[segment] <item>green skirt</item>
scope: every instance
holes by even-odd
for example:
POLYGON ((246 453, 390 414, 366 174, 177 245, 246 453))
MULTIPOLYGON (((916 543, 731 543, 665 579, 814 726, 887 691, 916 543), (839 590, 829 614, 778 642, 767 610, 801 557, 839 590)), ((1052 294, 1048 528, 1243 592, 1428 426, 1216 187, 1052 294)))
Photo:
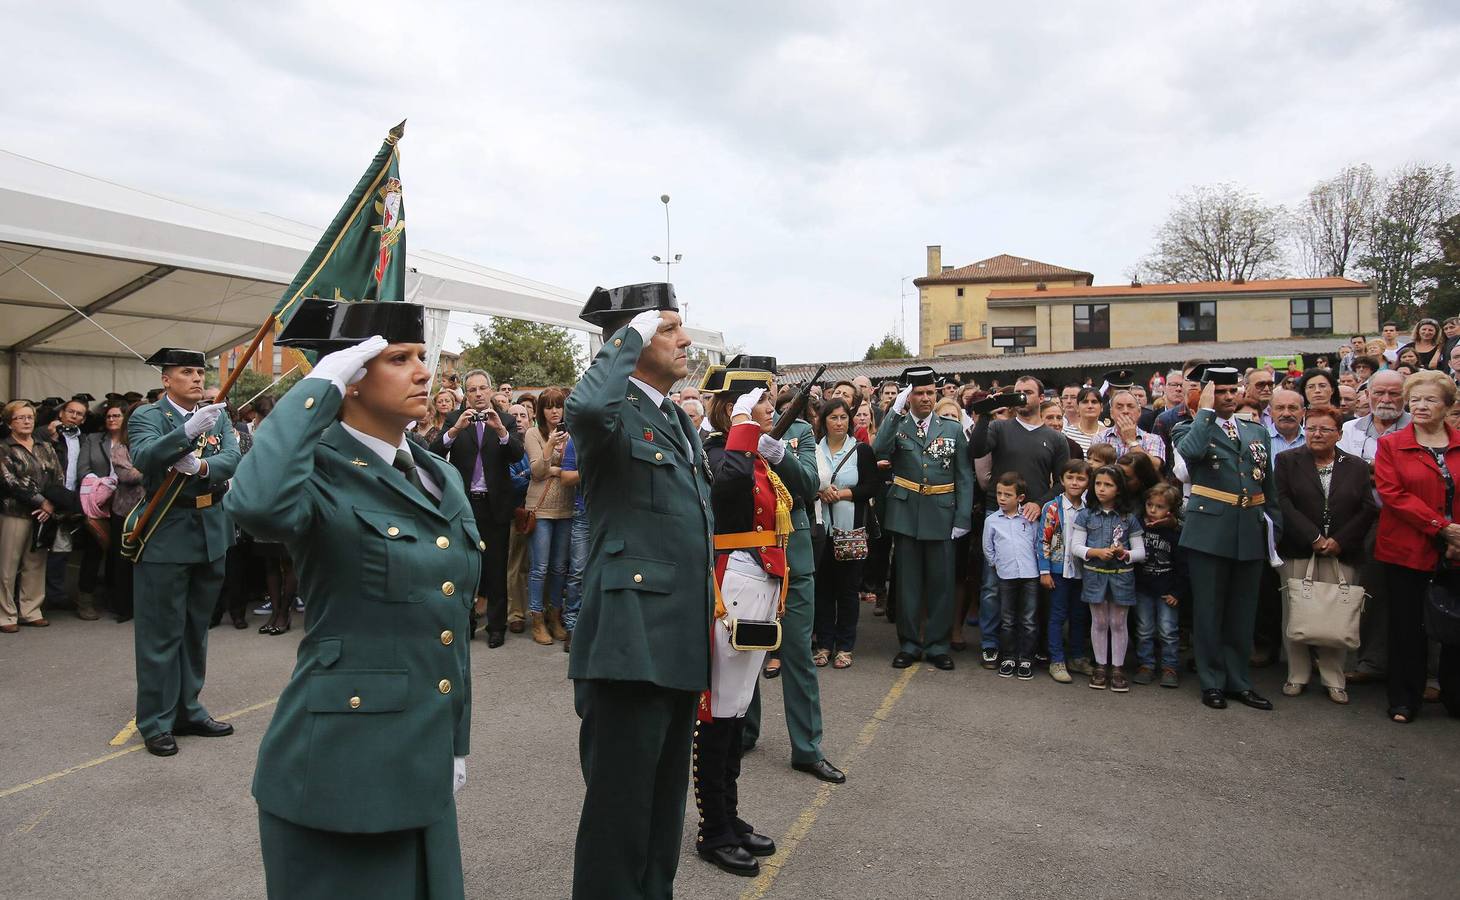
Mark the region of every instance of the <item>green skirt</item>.
POLYGON ((464 889, 456 815, 454 805, 449 815, 425 828, 381 833, 347 833, 316 830, 283 819, 259 809, 260 836, 268 900, 312 900, 349 897, 353 900, 404 900, 464 900, 464 889))

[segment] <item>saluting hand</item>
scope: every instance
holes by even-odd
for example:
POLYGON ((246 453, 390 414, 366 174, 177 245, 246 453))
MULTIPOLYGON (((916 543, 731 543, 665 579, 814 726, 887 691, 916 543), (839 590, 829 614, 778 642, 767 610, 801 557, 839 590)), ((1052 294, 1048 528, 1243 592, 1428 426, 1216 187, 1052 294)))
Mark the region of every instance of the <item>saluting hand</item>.
POLYGON ((905 411, 912 389, 911 385, 903 388, 894 400, 891 408, 894 413, 901 414, 905 411))

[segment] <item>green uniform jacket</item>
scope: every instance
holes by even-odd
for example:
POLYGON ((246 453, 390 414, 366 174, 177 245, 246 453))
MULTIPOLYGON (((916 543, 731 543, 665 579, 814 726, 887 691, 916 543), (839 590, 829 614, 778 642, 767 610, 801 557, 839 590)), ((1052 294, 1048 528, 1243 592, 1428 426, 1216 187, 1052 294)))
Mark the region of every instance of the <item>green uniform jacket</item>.
POLYGON ((284 396, 256 435, 225 503, 249 533, 287 545, 306 604, 305 631, 294 670, 260 746, 253 793, 261 809, 302 826, 329 831, 372 833, 424 827, 453 812, 452 762, 469 751, 470 705, 469 616, 481 565, 481 539, 457 470, 412 442, 414 462, 443 489, 439 507, 335 421, 342 397, 331 381, 306 377, 284 396))
POLYGON ((1276 538, 1281 532, 1281 518, 1269 432, 1262 426, 1233 417, 1241 441, 1234 443, 1217 424, 1213 409, 1199 409, 1192 422, 1179 424, 1172 432, 1172 445, 1186 463, 1190 483, 1242 496, 1264 495, 1264 505, 1244 508, 1193 493, 1187 502, 1185 522, 1180 541, 1181 546, 1229 559, 1250 560, 1268 559, 1267 531, 1262 518, 1264 512, 1273 520, 1276 538))
POLYGON ((685 414, 675 407, 679 430, 689 441, 689 452, 668 436, 665 416, 630 380, 644 342, 636 329, 624 327, 606 343, 569 397, 565 412, 578 457, 589 523, 589 549, 580 612, 572 639, 569 678, 649 682, 667 688, 698 692, 709 689, 709 648, 712 611, 712 519, 708 462, 696 429, 685 414))
POLYGON ((922 485, 955 484, 954 492, 931 495, 917 493, 894 483, 889 486, 886 507, 881 511, 883 527, 892 532, 922 540, 950 540, 953 528, 971 529, 974 476, 967 452, 967 443, 960 424, 933 414, 925 439, 916 437, 916 423, 910 415, 889 411, 873 443, 873 451, 879 459, 892 460, 892 474, 922 485))
MULTIPOLYGON (((222 505, 216 504, 204 509, 196 509, 196 497, 224 489, 241 461, 236 434, 227 416, 220 416, 208 433, 202 456, 208 463, 207 477, 188 477, 178 497, 158 523, 144 547, 140 563, 202 563, 220 559, 234 542, 234 524, 222 505)), ((128 420, 128 441, 133 465, 142 475, 145 490, 143 508, 162 485, 172 466, 184 455, 197 450, 197 440, 188 438, 184 429, 184 417, 163 394, 156 403, 138 408, 128 420)))
POLYGON ((818 494, 819 474, 816 458, 816 441, 811 426, 803 420, 796 420, 782 437, 788 451, 781 462, 772 467, 793 498, 794 504, 791 515, 793 531, 788 540, 787 559, 792 577, 812 574, 815 570, 814 550, 811 538, 811 521, 808 511, 809 504, 814 503, 818 494))

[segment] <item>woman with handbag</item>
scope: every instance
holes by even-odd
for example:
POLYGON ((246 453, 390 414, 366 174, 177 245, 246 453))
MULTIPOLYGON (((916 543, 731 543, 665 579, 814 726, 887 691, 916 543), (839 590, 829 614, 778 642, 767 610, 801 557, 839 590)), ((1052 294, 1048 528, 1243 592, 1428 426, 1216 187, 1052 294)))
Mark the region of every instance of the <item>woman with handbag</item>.
POLYGON ((57 514, 57 506, 48 496, 63 480, 64 473, 53 446, 44 440, 35 440, 36 409, 25 401, 12 401, 4 407, 4 421, 10 432, 0 443, 0 633, 16 633, 20 625, 41 627, 49 624, 42 614, 42 604, 45 598, 46 559, 50 538, 37 539, 57 514), (17 609, 17 580, 19 605, 17 609))
POLYGON ((860 603, 858 592, 868 551, 867 522, 868 502, 879 486, 876 458, 870 447, 849 434, 852 413, 844 400, 836 398, 823 405, 819 420, 822 437, 817 446, 819 464, 831 474, 818 493, 829 537, 817 562, 813 663, 821 668, 831 661, 835 669, 851 667, 860 603))
POLYGON ((701 699, 694 739, 693 779, 700 824, 696 844, 698 856, 732 874, 752 877, 760 872, 757 857, 774 855, 776 845, 739 816, 737 783, 741 768, 744 719, 756 687, 757 676, 765 651, 778 647, 789 573, 786 548, 791 531, 792 496, 774 469, 799 466, 784 444, 770 435, 772 406, 765 396, 772 372, 747 366, 730 370, 717 366, 708 370, 700 390, 714 393, 708 415, 714 431, 703 445, 713 479, 715 616, 711 626, 711 688, 701 699))
MULTIPOLYGON (((1382 502, 1374 558, 1384 564, 1389 589, 1388 680, 1389 717, 1398 724, 1409 724, 1420 714, 1426 678, 1427 649, 1425 607, 1436 570, 1460 567, 1460 507, 1457 503, 1456 478, 1460 476, 1460 432, 1448 426, 1444 417, 1456 399, 1457 387, 1448 375, 1428 370, 1408 377, 1403 393, 1413 421, 1407 427, 1391 431, 1379 439, 1373 477, 1382 502)), ((1440 663, 1441 695, 1452 715, 1460 706, 1460 645, 1443 645, 1440 663)))
POLYGON ((112 498, 109 526, 110 547, 113 554, 110 605, 119 623, 131 620, 134 614, 133 591, 133 563, 120 552, 125 520, 131 510, 146 498, 142 473, 132 464, 127 427, 131 414, 143 404, 134 402, 125 410, 120 432, 110 449, 110 461, 117 480, 116 490, 112 498))
POLYGON ((561 389, 549 388, 538 394, 538 422, 527 430, 525 442, 531 470, 531 479, 525 505, 526 517, 517 516, 520 528, 529 538, 530 566, 528 578, 529 600, 529 620, 532 638, 536 643, 548 646, 567 639, 560 614, 567 577, 576 476, 571 476, 572 484, 565 483, 562 462, 569 436, 563 419, 566 396, 561 389))
POLYGON ((1289 670, 1283 694, 1297 697, 1308 686, 1315 658, 1321 683, 1334 703, 1348 704, 1343 666, 1346 649, 1357 647, 1363 588, 1355 583, 1356 567, 1363 560, 1365 537, 1377 514, 1367 465, 1363 460, 1337 449, 1342 414, 1331 406, 1318 406, 1308 409, 1305 422, 1306 444, 1276 456, 1276 479, 1284 526, 1278 550, 1284 562, 1283 628, 1289 670), (1314 595, 1313 584, 1326 586, 1314 595))

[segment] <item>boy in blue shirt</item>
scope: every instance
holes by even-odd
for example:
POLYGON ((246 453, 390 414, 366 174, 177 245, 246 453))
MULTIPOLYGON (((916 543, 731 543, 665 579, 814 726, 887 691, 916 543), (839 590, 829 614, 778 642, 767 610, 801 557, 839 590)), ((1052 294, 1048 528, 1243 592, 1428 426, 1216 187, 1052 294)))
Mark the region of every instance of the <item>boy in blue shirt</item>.
POLYGON ((1036 644, 1036 618, 1039 578, 1037 551, 1040 541, 1040 526, 1022 516, 1021 510, 1026 494, 1024 478, 1012 471, 999 476, 995 486, 995 498, 999 509, 986 516, 983 535, 984 556, 997 575, 1001 612, 1001 645, 1004 655, 997 670, 1001 677, 1013 677, 1017 673, 1019 680, 1030 680, 1033 676, 1033 660, 1036 644))

